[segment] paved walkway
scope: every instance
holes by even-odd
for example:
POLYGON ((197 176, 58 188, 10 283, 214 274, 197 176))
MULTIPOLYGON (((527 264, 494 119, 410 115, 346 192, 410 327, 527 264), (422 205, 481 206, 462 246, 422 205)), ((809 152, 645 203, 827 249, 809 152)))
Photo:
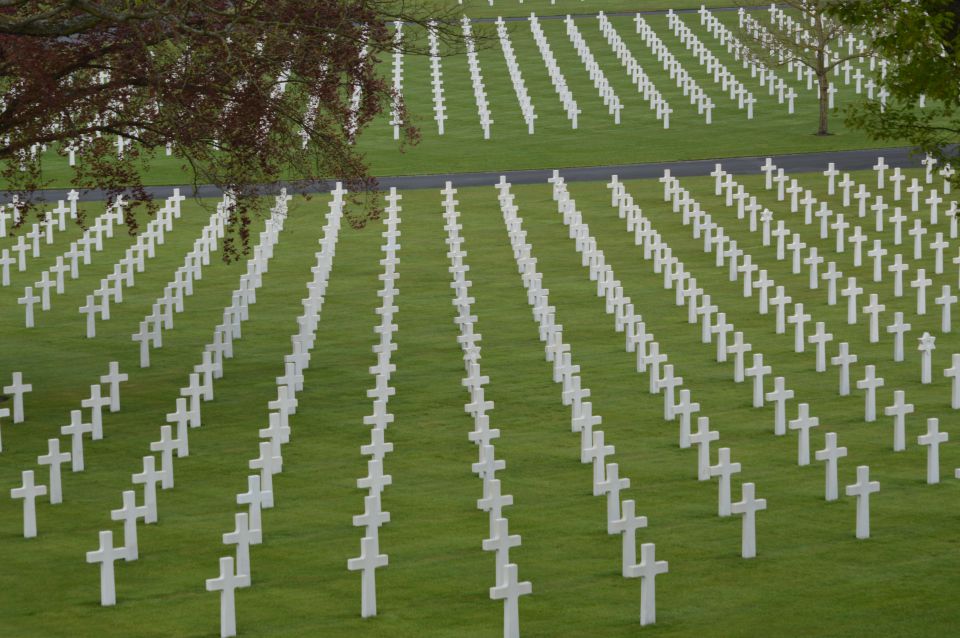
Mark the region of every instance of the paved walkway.
MULTIPOLYGON (((558 171, 567 182, 586 181, 608 181, 614 173, 621 179, 645 179, 661 177, 666 169, 678 177, 707 176, 720 162, 726 170, 735 174, 758 174, 767 156, 749 156, 700 160, 565 168, 558 171)), ((831 161, 840 171, 869 170, 880 155, 892 167, 920 167, 921 155, 913 155, 909 147, 884 148, 829 152, 790 154, 771 156, 774 163, 789 173, 822 172, 831 161)), ((544 183, 553 173, 552 169, 456 173, 383 177, 378 180, 381 189, 397 188, 401 190, 441 188, 450 180, 456 187, 489 186, 497 183, 502 175, 513 184, 527 184, 544 183)), ((195 191, 192 185, 179 186, 183 194, 204 198, 222 196, 222 191, 213 185, 202 185, 195 191)), ((66 198, 67 189, 52 189, 37 192, 37 200, 53 202, 66 198)), ((148 187, 147 192, 156 197, 168 197, 175 186, 148 187)), ((105 198, 104 191, 92 190, 81 193, 81 201, 99 201, 105 198)), ((333 184, 319 184, 307 190, 312 192, 327 191, 333 184)), ((266 189, 270 192, 279 192, 280 185, 266 189)))

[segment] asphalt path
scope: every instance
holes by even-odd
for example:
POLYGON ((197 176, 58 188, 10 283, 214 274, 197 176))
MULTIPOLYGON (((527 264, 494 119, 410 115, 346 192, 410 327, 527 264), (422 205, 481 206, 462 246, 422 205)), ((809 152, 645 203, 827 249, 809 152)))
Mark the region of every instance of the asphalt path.
MULTIPOLYGON (((608 181, 615 173, 621 180, 660 178, 667 169, 676 177, 708 176, 720 163, 725 170, 734 174, 759 174, 767 156, 746 156, 684 161, 559 168, 558 173, 568 182, 593 181, 608 181)), ((823 172, 830 162, 843 171, 868 170, 876 164, 878 157, 882 156, 890 167, 911 168, 920 167, 922 156, 909 147, 890 147, 845 151, 787 154, 770 156, 773 162, 788 173, 823 172)), ((452 173, 384 177, 378 178, 379 188, 385 190, 395 186, 398 190, 443 188, 449 180, 455 187, 490 186, 497 183, 502 176, 514 185, 545 183, 555 172, 551 169, 452 173)), ((202 185, 196 188, 192 185, 146 187, 152 197, 167 198, 174 188, 180 188, 182 195, 201 198, 222 197, 222 191, 214 185, 202 185)), ((68 189, 50 189, 35 192, 33 200, 37 202, 56 202, 67 198, 68 189)), ((325 192, 333 187, 333 182, 313 184, 305 188, 292 185, 289 190, 299 192, 325 192)), ((79 199, 83 201, 101 201, 107 198, 104 191, 95 189, 81 192, 79 199)), ((277 193, 284 184, 266 185, 261 191, 265 193, 277 193)))

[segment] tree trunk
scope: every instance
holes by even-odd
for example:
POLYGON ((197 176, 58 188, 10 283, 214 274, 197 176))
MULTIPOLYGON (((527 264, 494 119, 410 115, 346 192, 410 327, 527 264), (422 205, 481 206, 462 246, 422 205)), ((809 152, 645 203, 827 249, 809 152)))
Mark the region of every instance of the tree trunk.
POLYGON ((829 84, 828 73, 822 70, 818 70, 819 96, 819 124, 817 134, 821 136, 829 135, 828 125, 829 105, 829 84))

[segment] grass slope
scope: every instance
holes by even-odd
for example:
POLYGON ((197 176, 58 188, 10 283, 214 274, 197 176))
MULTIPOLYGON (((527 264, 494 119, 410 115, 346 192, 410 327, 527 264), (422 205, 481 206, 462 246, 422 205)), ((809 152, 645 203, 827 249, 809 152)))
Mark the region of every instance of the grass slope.
MULTIPOLYGON (((601 182, 569 187, 605 256, 720 436, 744 469, 734 482, 754 481, 770 508, 758 516, 758 559, 739 559, 740 521, 716 517, 716 485, 695 481, 696 452, 676 448, 676 424, 662 421, 662 397, 650 394, 589 280, 545 185, 512 189, 553 305, 622 472, 650 528, 639 533, 671 567, 658 582, 658 624, 643 631, 657 636, 948 635, 960 619, 950 596, 959 566, 954 542, 956 483, 924 485, 924 451, 914 443, 926 416, 941 416, 944 430, 952 430, 948 383, 939 373, 957 347, 956 333, 938 336, 933 385, 921 386, 914 337, 939 325, 939 313, 913 317, 906 363, 892 364, 889 342, 868 344, 864 321, 848 327, 843 306, 826 306, 824 291, 806 289, 806 273, 795 275, 715 197, 709 179, 684 179, 685 185, 753 258, 835 334, 861 356, 852 378, 860 378, 864 363, 876 363, 887 382, 877 405, 887 405, 895 387, 904 389, 918 411, 908 419, 908 451, 893 454, 889 418, 864 425, 861 393, 838 398, 835 369, 817 375, 812 353, 794 354, 792 333, 774 335, 772 316, 759 316, 727 274, 665 207, 657 181, 631 182, 627 189, 712 298, 822 421, 811 443, 818 450, 824 431, 836 431, 851 455, 841 462, 841 485, 853 482, 856 464, 869 464, 882 489, 873 502, 873 539, 854 539, 854 501, 823 502, 823 466, 796 467, 795 435, 772 436, 773 407, 751 408, 749 386, 733 384, 731 364, 719 364, 652 270, 618 217, 601 182)), ((83 319, 76 309, 131 241, 118 235, 29 331, 14 300, 78 231, 72 228, 0 293, 0 371, 22 370, 35 391, 26 398, 27 423, 4 426, 0 490, 13 488, 113 359, 132 377, 122 390, 122 412, 105 416, 105 440, 86 444, 87 472, 65 475, 64 505, 39 504, 39 538, 20 539, 20 502, 0 498, 0 634, 14 636, 217 636, 218 597, 202 588, 226 550, 219 536, 233 529, 234 495, 246 489, 247 461, 253 456, 295 324, 326 207, 324 198, 291 203, 291 214, 213 402, 203 404, 203 428, 191 431, 191 457, 176 461, 176 488, 159 493, 159 524, 140 527, 140 561, 117 565, 118 606, 107 610, 98 605, 98 567, 83 563, 100 529, 121 529, 108 519, 145 455, 237 284, 244 267, 213 262, 147 370, 136 368, 137 348, 129 337, 188 249, 209 214, 189 202, 183 219, 94 340, 83 339, 83 319)), ((397 417, 386 433, 396 450, 384 462, 394 481, 383 496, 393 520, 380 531, 391 565, 378 573, 379 617, 359 619, 359 579, 344 563, 359 552, 359 534, 350 517, 362 511, 362 492, 353 484, 367 469, 358 447, 369 439, 366 426, 378 288, 379 228, 343 232, 281 475, 275 478, 276 508, 264 512, 264 544, 252 549, 253 587, 237 593, 241 636, 496 636, 501 630, 501 606, 486 597, 493 580, 493 557, 481 551, 487 517, 474 508, 481 484, 469 470, 477 452, 467 438, 472 422, 464 412, 463 370, 453 317, 438 191, 404 192, 395 363, 390 411, 397 417)), ((501 428, 496 454, 508 463, 499 478, 516 503, 509 511, 510 530, 524 539, 511 556, 535 592, 520 603, 524 635, 628 636, 638 632, 639 584, 620 577, 620 540, 605 534, 605 502, 590 495, 590 468, 579 463, 578 445, 526 304, 493 188, 458 193, 485 373, 490 376, 491 427, 501 428)), ((895 300, 890 284, 869 283, 869 262, 859 269, 766 193, 759 177, 739 180, 791 227, 887 303, 886 320, 894 309, 911 311, 912 295, 895 300)), ((941 450, 945 478, 960 459, 952 442, 941 450)), ((802 174, 800 182, 824 197, 824 178, 802 174)), ((956 284, 951 266, 935 282, 956 284)))

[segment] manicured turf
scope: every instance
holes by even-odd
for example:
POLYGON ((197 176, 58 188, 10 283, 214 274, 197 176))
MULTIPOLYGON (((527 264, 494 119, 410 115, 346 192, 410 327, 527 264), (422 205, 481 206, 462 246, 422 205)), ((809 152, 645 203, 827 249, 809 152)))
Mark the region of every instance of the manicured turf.
MULTIPOLYGON (((925 453, 915 442, 927 416, 940 416, 943 429, 954 433, 948 381, 941 376, 958 339, 939 333, 939 308, 931 303, 942 282, 956 286, 956 266, 934 279, 926 317, 912 316, 912 291, 895 300, 890 283, 870 283, 870 261, 854 269, 849 251, 841 255, 762 189, 762 176, 738 180, 791 228, 887 304, 882 326, 900 309, 912 324, 905 363, 892 363, 890 341, 869 345, 864 319, 848 327, 845 305, 827 306, 824 289, 809 291, 806 273, 795 275, 715 197, 711 179, 682 180, 728 234, 836 336, 860 356, 853 379, 871 362, 887 380, 877 405, 889 405, 893 389, 904 389, 918 411, 908 419, 908 451, 894 454, 890 418, 864 424, 862 393, 837 397, 835 369, 815 374, 812 352, 793 354, 793 334, 774 335, 772 315, 757 316, 755 298, 747 300, 664 204, 658 181, 628 183, 637 203, 719 307, 822 421, 811 442, 819 450, 823 432, 835 430, 851 454, 841 462, 841 485, 852 483, 858 464, 868 464, 883 488, 873 501, 873 539, 854 539, 854 501, 823 502, 823 466, 796 467, 796 435, 772 436, 772 407, 750 408, 750 387, 732 383, 732 365, 714 363, 715 345, 705 345, 624 228, 602 183, 573 184, 570 190, 612 268, 700 406, 744 470, 733 482, 753 481, 770 508, 758 516, 758 559, 740 559, 740 520, 716 517, 716 484, 695 481, 696 453, 676 447, 676 424, 662 421, 662 397, 649 394, 583 267, 545 185, 513 188, 519 211, 568 343, 624 476, 633 482, 625 494, 651 522, 640 534, 671 567, 658 581, 658 624, 642 631, 659 636, 950 635, 960 619, 953 597, 959 561, 954 546, 957 449, 951 441, 941 451, 944 484, 924 485, 925 453), (925 329, 938 334, 933 385, 921 386, 915 338, 925 329)), ((98 567, 83 563, 100 529, 121 529, 108 519, 177 397, 244 269, 213 261, 148 370, 136 368, 137 346, 128 338, 180 263, 209 214, 190 201, 183 219, 94 340, 83 339, 83 317, 75 310, 132 240, 116 236, 28 331, 16 299, 79 231, 72 228, 0 293, 0 371, 22 370, 33 388, 24 425, 4 424, 0 490, 14 487, 113 359, 131 376, 122 393, 123 411, 105 416, 105 440, 86 444, 87 472, 65 475, 64 505, 39 504, 39 538, 20 539, 20 503, 0 497, 0 634, 14 636, 217 636, 219 598, 202 587, 226 552, 219 535, 233 529, 234 495, 246 489, 247 461, 257 454, 257 429, 263 427, 308 280, 327 198, 291 202, 291 214, 213 402, 203 404, 203 428, 190 432, 191 457, 176 461, 176 488, 159 494, 160 523, 140 528, 140 561, 117 565, 118 606, 107 610, 98 605, 98 567)), ((486 515, 474 509, 482 484, 469 470, 478 453, 466 437, 473 423, 462 409, 467 400, 453 311, 438 191, 404 192, 394 379, 386 470, 394 476, 382 499, 392 518, 379 537, 391 564, 378 573, 379 617, 359 619, 359 575, 346 571, 346 559, 358 555, 360 534, 349 517, 362 511, 363 492, 353 484, 367 469, 358 448, 370 438, 361 418, 369 412, 378 283, 379 228, 342 231, 312 356, 281 475, 275 478, 276 508, 264 512, 264 544, 252 549, 253 587, 238 593, 238 626, 243 636, 497 636, 501 630, 501 605, 487 599, 495 563, 479 546, 487 531, 486 515)), ((498 477, 516 504, 508 510, 511 531, 524 539, 511 555, 534 592, 520 602, 522 632, 532 636, 626 636, 638 633, 639 583, 620 577, 620 539, 605 534, 605 501, 590 496, 590 468, 579 463, 579 444, 543 353, 507 239, 494 188, 458 193, 489 398, 495 402, 490 425, 501 429, 496 455, 508 463, 498 477)), ((802 184, 824 197, 824 177, 800 174, 802 184)), ((876 178, 855 174, 872 192, 876 178)))
MULTIPOLYGON (((705 122, 636 33, 633 17, 611 17, 611 22, 673 109, 669 130, 664 130, 601 34, 596 17, 577 18, 577 26, 624 106, 620 125, 615 125, 565 32, 563 20, 541 20, 542 28, 581 112, 577 131, 572 129, 555 92, 527 22, 510 23, 511 40, 537 116, 535 134, 529 135, 492 25, 486 25, 488 35, 494 36, 478 54, 494 122, 490 139, 484 141, 465 55, 442 57, 447 122, 444 135, 438 135, 434 119, 429 59, 424 56, 405 56, 403 97, 422 132, 422 142, 401 152, 393 136, 388 113, 370 124, 357 143, 377 176, 595 165, 853 149, 877 146, 861 133, 844 128, 839 111, 831 119, 832 137, 816 137, 817 107, 815 94, 782 70, 781 75, 798 93, 795 115, 787 115, 787 106, 779 104, 700 24, 696 14, 683 14, 682 19, 758 99, 752 121, 737 106, 673 34, 664 15, 645 16, 649 24, 716 104, 711 126, 705 122)), ((144 176, 146 184, 181 184, 190 180, 176 159, 159 157, 144 176)), ((71 174, 65 160, 50 152, 44 168, 52 186, 66 185, 71 174)), ((857 99, 853 89, 836 77, 831 79, 839 87, 838 107, 857 99)), ((424 42, 424 31, 408 26, 404 35, 412 42, 424 42)), ((725 11, 717 14, 728 28, 736 28, 737 14, 725 11)), ((387 55, 382 61, 383 74, 390 78, 392 61, 387 55)), ((765 11, 752 12, 760 21, 768 20, 765 11)))
POLYGON ((492 7, 487 0, 465 0, 462 6, 463 13, 473 18, 520 16, 528 16, 532 11, 539 15, 594 14, 601 10, 607 13, 645 11, 661 11, 667 8, 680 9, 695 9, 703 5, 709 8, 718 7, 729 7, 735 4, 728 0, 673 0, 668 7, 661 0, 636 0, 632 2, 621 0, 598 2, 583 0, 556 0, 552 3, 545 0, 527 0, 522 3, 516 0, 495 0, 492 7))

